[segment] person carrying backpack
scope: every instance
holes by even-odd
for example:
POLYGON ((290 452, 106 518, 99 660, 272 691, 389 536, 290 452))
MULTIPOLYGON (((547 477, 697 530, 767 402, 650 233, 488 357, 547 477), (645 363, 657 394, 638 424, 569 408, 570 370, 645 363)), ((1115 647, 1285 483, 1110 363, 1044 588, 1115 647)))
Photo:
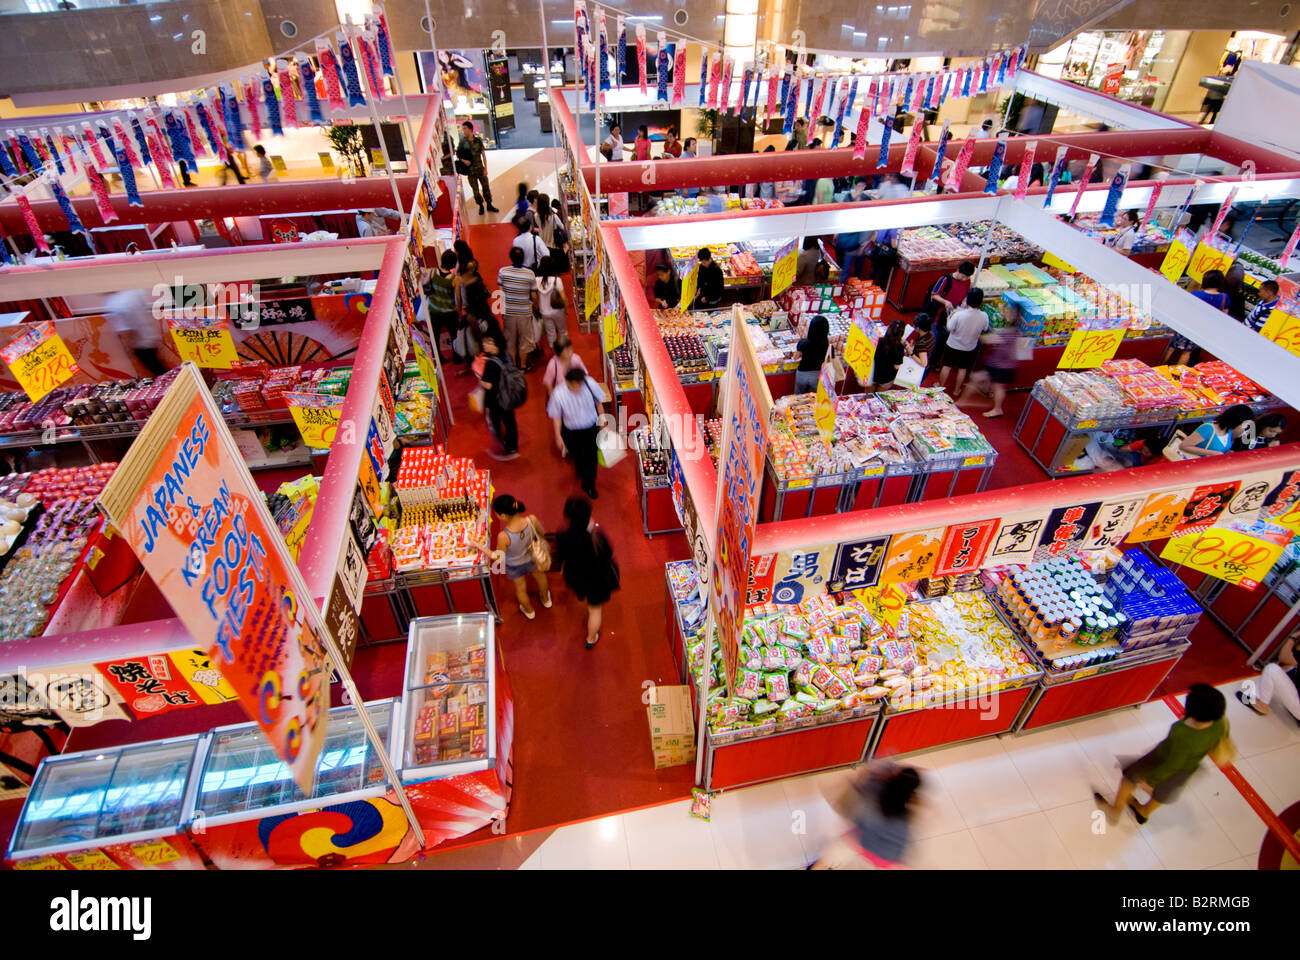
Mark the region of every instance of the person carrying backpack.
POLYGON ((527 384, 523 374, 503 352, 501 339, 496 333, 488 333, 483 340, 483 351, 486 357, 480 385, 484 392, 483 406, 492 429, 503 447, 503 454, 488 451, 495 459, 508 461, 519 457, 515 410, 525 402, 527 394, 527 384))

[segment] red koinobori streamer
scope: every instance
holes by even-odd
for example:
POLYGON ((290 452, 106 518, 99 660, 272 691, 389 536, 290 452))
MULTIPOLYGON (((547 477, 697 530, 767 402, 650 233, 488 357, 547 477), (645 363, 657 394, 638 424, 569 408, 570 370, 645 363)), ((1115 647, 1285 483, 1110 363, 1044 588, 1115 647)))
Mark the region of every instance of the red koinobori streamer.
POLYGON ((725 109, 729 115, 734 113, 731 92, 734 69, 734 61, 729 57, 724 57, 721 81, 721 93, 719 105, 719 109, 725 109))
MULTIPOLYGON (((1152 190, 1150 198, 1141 222, 1141 228, 1145 228, 1150 221, 1155 211, 1156 205, 1162 191, 1163 184, 1163 180, 1157 180, 1152 190)), ((1281 261, 1284 266, 1286 261, 1281 261)))
MULTIPOLYGON (((91 163, 86 163, 85 168, 86 176, 100 216, 103 222, 107 224, 117 221, 119 217, 112 205, 109 196, 109 192, 101 174, 91 163)), ((157 166, 161 174, 167 168, 167 164, 159 162, 157 166)), ((160 158, 151 145, 151 150, 156 158, 160 158)), ((170 180, 169 172, 166 180, 170 180)))
POLYGON ((240 82, 244 95, 249 117, 249 127, 255 139, 260 139, 262 134, 260 100, 261 84, 252 78, 246 77, 240 82))
POLYGON ((780 72, 765 70, 768 86, 766 108, 766 117, 768 121, 777 115, 780 79, 780 72))
POLYGON ((915 173, 915 163, 921 140, 921 134, 925 125, 923 117, 917 116, 913 125, 900 171, 903 176, 910 176, 915 173))
POLYGON ((817 77, 812 109, 810 113, 810 122, 814 122, 823 116, 823 109, 825 105, 826 92, 828 81, 825 77, 817 77))
POLYGON ((23 194, 18 193, 16 200, 25 222, 37 248, 43 252, 50 252, 50 247, 37 220, 27 197, 23 194))
POLYGON ((317 56, 324 74, 326 94, 332 112, 339 112, 345 110, 345 105, 340 82, 336 55, 328 38, 321 38, 316 41, 317 56))
POLYGON ((1036 140, 1027 143, 1020 167, 1014 199, 1021 200, 1025 199, 1032 173, 1037 144, 1036 140))
MULTIPOLYGON (((672 105, 681 106, 683 102, 686 82, 686 44, 680 43, 675 51, 674 63, 672 105)), ((666 43, 665 35, 660 32, 659 37, 660 48, 666 43)))
POLYGON ((709 55, 710 71, 709 76, 708 109, 718 109, 719 89, 721 78, 721 55, 716 51, 709 55))
POLYGON ((874 104, 877 93, 877 78, 871 78, 870 86, 859 115, 853 149, 853 157, 857 160, 865 159, 867 146, 869 124, 872 117, 874 104))
POLYGON ((133 168, 142 169, 143 165, 131 138, 127 133, 122 121, 118 118, 114 117, 112 122, 115 135, 133 168))
POLYGON ((1071 205, 1069 212, 1069 216, 1073 217, 1076 213, 1081 199, 1091 179, 1092 174, 1100 158, 1098 154, 1094 153, 1089 156, 1086 168, 1079 180, 1079 186, 1071 205))
POLYGON ((1299 222, 1290 237, 1278 261, 1285 270, 1288 262, 1295 251, 1300 238, 1300 224, 1299 222))
POLYGON ((637 23, 635 33, 639 79, 639 93, 644 97, 648 95, 648 83, 647 78, 649 67, 649 61, 647 53, 646 34, 644 23, 637 23))
POLYGON ((283 59, 276 59, 276 70, 282 104, 282 121, 287 128, 299 128, 297 113, 297 96, 290 67, 288 61, 283 59))
POLYGON ((975 145, 975 140, 974 136, 969 136, 963 145, 944 188, 950 193, 959 192, 961 181, 972 157, 975 145))

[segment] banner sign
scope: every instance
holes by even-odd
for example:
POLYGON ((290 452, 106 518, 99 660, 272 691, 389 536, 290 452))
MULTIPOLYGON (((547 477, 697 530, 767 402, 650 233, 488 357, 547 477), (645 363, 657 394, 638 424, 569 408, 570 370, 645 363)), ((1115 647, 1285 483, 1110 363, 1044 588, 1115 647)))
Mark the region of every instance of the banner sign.
POLYGON ((679 302, 679 309, 684 311, 689 310, 695 296, 698 282, 698 275, 699 269, 698 256, 694 256, 691 261, 690 265, 681 283, 679 302))
POLYGON ((96 503, 123 536, 194 639, 237 694, 246 712, 260 727, 305 794, 313 793, 315 764, 325 738, 329 700, 328 678, 334 645, 251 475, 195 365, 186 364, 132 445, 96 503))

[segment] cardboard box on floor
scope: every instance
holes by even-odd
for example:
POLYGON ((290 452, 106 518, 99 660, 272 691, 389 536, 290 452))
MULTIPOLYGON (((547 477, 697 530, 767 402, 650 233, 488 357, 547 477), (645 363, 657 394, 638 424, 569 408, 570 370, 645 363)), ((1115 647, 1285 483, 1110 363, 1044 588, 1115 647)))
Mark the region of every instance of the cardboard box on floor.
POLYGON ((692 763, 695 759, 695 737, 690 687, 682 686, 658 686, 651 688, 649 705, 647 711, 655 769, 692 763))

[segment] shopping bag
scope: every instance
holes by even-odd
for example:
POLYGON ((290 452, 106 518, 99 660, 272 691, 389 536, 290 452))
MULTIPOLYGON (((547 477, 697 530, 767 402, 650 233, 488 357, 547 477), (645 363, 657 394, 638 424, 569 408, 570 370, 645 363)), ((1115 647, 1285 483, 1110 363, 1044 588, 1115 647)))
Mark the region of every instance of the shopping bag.
POLYGON ((468 403, 471 409, 477 413, 482 413, 485 408, 485 390, 482 386, 478 386, 468 395, 468 403))
POLYGON ((1180 444, 1187 436, 1187 432, 1177 429, 1163 451, 1163 455, 1165 459, 1176 462, 1191 459, 1193 457, 1180 450, 1180 444))
POLYGON ((611 467, 615 465, 627 456, 626 444, 615 430, 606 427, 598 433, 596 440, 598 455, 598 461, 602 466, 611 467))
POLYGON ((925 368, 914 357, 905 357, 894 380, 894 384, 914 388, 919 388, 925 374, 925 368))
POLYGON ((1238 751, 1229 735, 1225 733, 1215 746, 1209 753, 1211 760, 1221 768, 1231 765, 1238 756, 1238 751))

